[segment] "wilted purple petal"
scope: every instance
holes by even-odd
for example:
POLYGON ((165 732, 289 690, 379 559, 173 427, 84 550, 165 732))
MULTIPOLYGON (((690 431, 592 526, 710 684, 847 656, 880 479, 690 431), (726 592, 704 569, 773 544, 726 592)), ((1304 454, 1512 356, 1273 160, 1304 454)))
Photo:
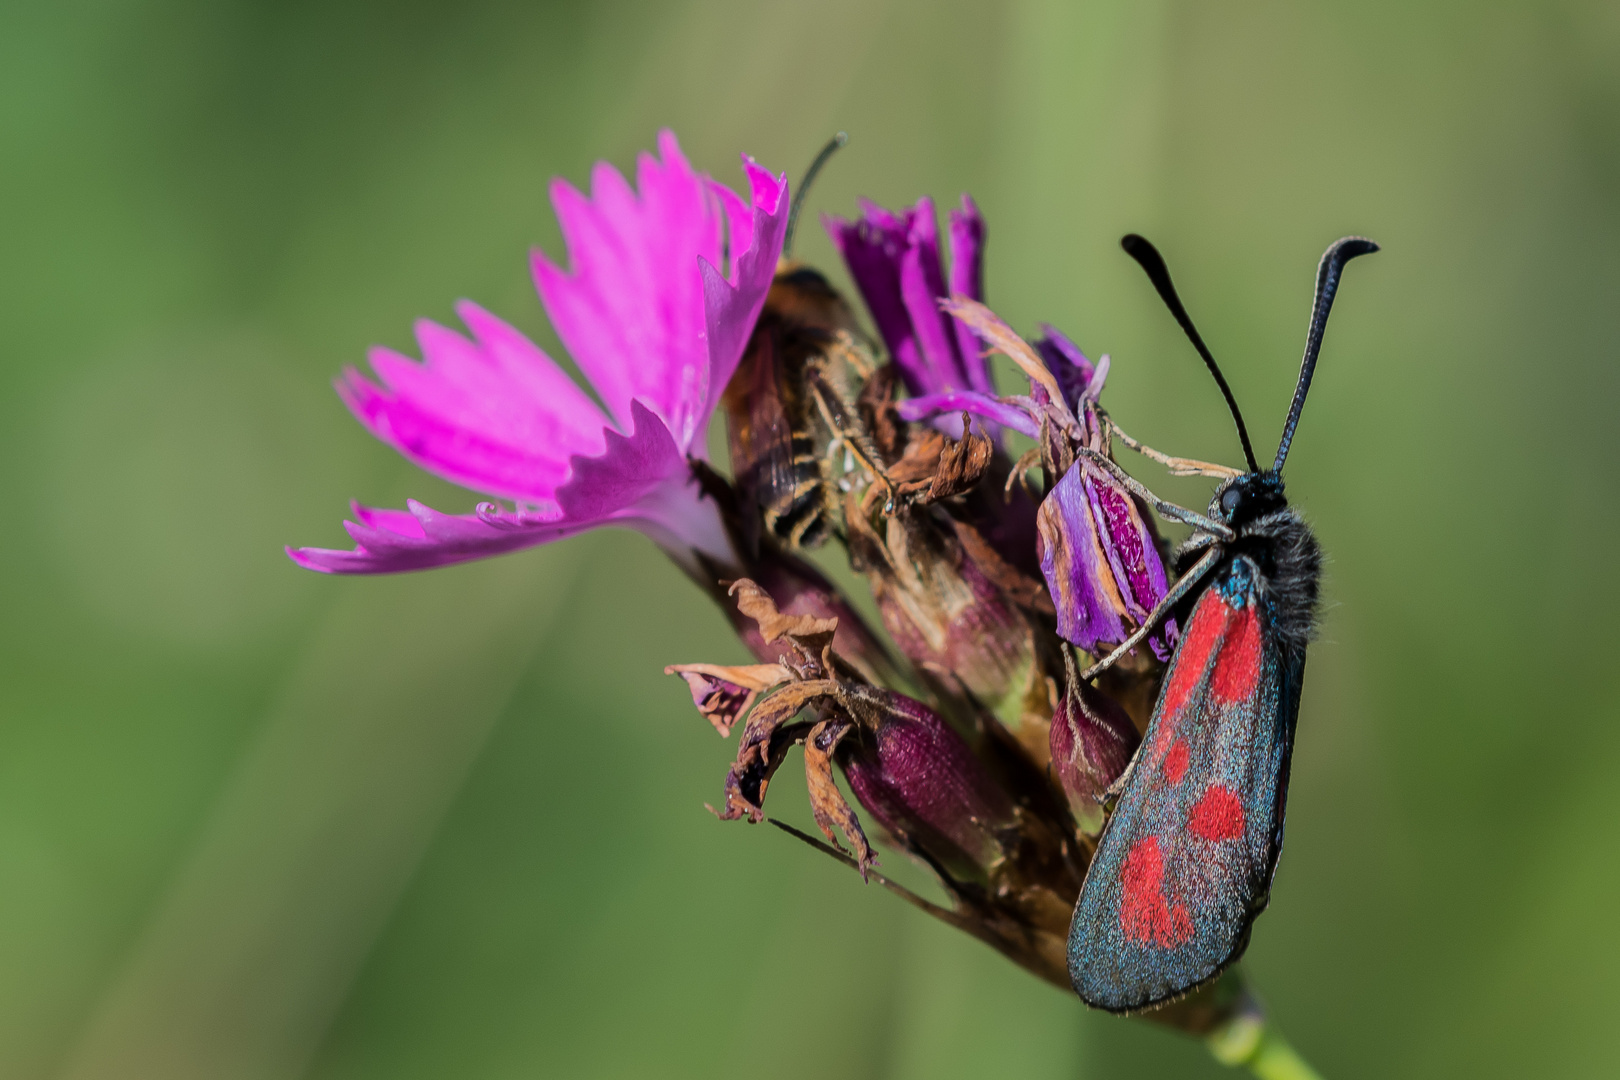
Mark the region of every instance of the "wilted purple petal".
POLYGON ((1031 438, 1039 438, 1039 425, 1027 410, 1016 405, 975 391, 950 391, 901 400, 897 405, 899 416, 909 422, 919 422, 940 416, 966 412, 1019 432, 1031 438))
POLYGON ((923 196, 909 212, 910 227, 900 267, 901 292, 912 326, 912 330, 926 366, 927 380, 916 392, 970 389, 958 352, 955 336, 938 304, 948 296, 940 257, 935 209, 931 199, 923 196))
MULTIPOLYGON (((963 194, 960 208, 949 212, 950 278, 950 294, 981 302, 984 300, 983 267, 985 236, 984 221, 971 197, 963 194)), ((986 394, 994 394, 995 388, 984 355, 984 345, 970 327, 953 318, 952 324, 969 387, 986 394)))
POLYGON ((1084 481, 1092 509, 1107 540, 1104 546, 1113 578, 1119 584, 1126 612, 1139 626, 1167 592, 1166 578, 1152 534, 1132 497, 1111 478, 1087 472, 1084 481))
POLYGON ((1037 514, 1041 566, 1056 608, 1059 634, 1088 652, 1096 652, 1100 644, 1118 644, 1136 625, 1141 625, 1166 592, 1166 580, 1153 532, 1130 495, 1109 476, 1081 462, 1068 471, 1048 495, 1037 514))
POLYGON ((731 667, 699 663, 666 666, 664 674, 677 674, 687 682, 695 706, 723 737, 728 736, 736 721, 755 699, 759 692, 786 681, 792 676, 788 669, 776 664, 754 665, 731 667))
POLYGON ((1096 652, 1099 642, 1120 642, 1127 636, 1122 619, 1124 604, 1114 583, 1080 465, 1065 474, 1040 505, 1037 518, 1041 568, 1057 612, 1058 635, 1089 652, 1096 652))
POLYGON ((979 343, 971 329, 954 323, 941 312, 939 304, 955 292, 976 299, 982 296, 982 259, 983 223, 970 199, 964 198, 962 210, 951 212, 949 237, 952 258, 949 287, 940 255, 937 220, 932 200, 925 197, 898 215, 863 200, 861 219, 853 223, 836 217, 823 218, 826 228, 837 245, 911 394, 954 390, 994 391, 979 343))
POLYGON ((928 385, 925 363, 914 337, 900 282, 900 264, 907 247, 910 229, 909 216, 897 216, 876 205, 862 200, 862 218, 853 222, 831 215, 823 217, 824 227, 839 250, 871 314, 886 348, 913 392, 928 385))
POLYGON ((710 362, 705 342, 704 287, 696 268, 699 257, 718 264, 722 248, 722 218, 702 177, 691 169, 671 132, 658 135, 663 162, 644 154, 638 159, 639 196, 612 166, 600 162, 593 171, 590 200, 561 179, 552 185, 553 200, 573 267, 566 273, 537 250, 532 260, 535 280, 556 332, 620 425, 629 424, 631 399, 641 399, 661 417, 684 447, 698 428, 710 362))
POLYGON ((1044 323, 1040 325, 1041 336, 1032 343, 1061 388, 1065 402, 1077 415, 1080 411, 1080 400, 1085 396, 1095 371, 1093 364, 1073 342, 1053 326, 1044 323))

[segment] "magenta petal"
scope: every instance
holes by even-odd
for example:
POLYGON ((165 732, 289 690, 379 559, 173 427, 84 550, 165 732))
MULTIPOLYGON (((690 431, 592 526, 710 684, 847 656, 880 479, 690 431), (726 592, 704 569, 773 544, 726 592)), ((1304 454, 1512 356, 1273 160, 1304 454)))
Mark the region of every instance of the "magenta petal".
POLYGON ((351 368, 337 383, 339 395, 369 431, 424 468, 458 484, 501 497, 537 503, 547 502, 567 475, 570 455, 600 453, 604 418, 596 406, 547 355, 511 327, 471 303, 461 303, 457 311, 474 335, 473 341, 426 320, 416 326, 425 361, 420 363, 386 349, 373 349, 370 362, 383 384, 379 386, 351 368))
POLYGON ((287 554, 297 565, 319 572, 341 574, 379 574, 429 569, 510 552, 570 536, 595 524, 546 519, 543 515, 491 511, 487 516, 444 515, 414 500, 409 502, 410 513, 364 509, 357 515, 374 524, 344 523, 357 545, 352 551, 314 548, 287 548, 287 554), (415 521, 414 527, 404 525, 401 519, 408 516, 415 521))
POLYGON ((604 524, 619 522, 647 533, 677 556, 694 548, 722 560, 730 554, 715 504, 703 498, 691 479, 689 466, 663 422, 638 400, 630 403, 634 429, 628 437, 608 428, 604 452, 594 457, 575 456, 571 461, 572 477, 556 491, 556 506, 537 510, 507 511, 494 504, 482 504, 476 516, 445 515, 413 501, 408 512, 355 507, 356 522, 344 523, 357 545, 353 551, 309 548, 288 549, 289 556, 302 567, 329 573, 370 574, 426 569, 496 555, 558 540, 604 524))
POLYGON ((740 257, 747 248, 752 245, 753 215, 751 200, 742 197, 728 187, 710 178, 709 183, 710 193, 719 203, 726 222, 726 256, 727 280, 735 286, 740 257))
POLYGON ((918 422, 949 414, 965 412, 1019 432, 1031 438, 1039 438, 1039 423, 1024 409, 991 396, 973 391, 949 391, 935 394, 928 394, 900 401, 897 406, 900 417, 909 422, 918 422))
POLYGON ((356 501, 351 501, 351 511, 361 525, 369 529, 390 531, 408 537, 425 538, 426 534, 419 519, 408 511, 366 507, 356 501))
MULTIPOLYGON (((950 294, 984 302, 983 263, 985 237, 985 225, 976 205, 968 195, 963 194, 960 208, 949 213, 950 280, 950 294)), ((969 387, 982 393, 993 394, 995 389, 984 355, 984 346, 975 333, 964 322, 952 319, 957 345, 969 387)))
POLYGON ((658 136, 663 162, 645 154, 637 161, 638 195, 614 168, 602 162, 593 170, 590 200, 561 180, 552 186, 553 199, 573 267, 567 274, 537 252, 532 260, 536 283, 557 333, 621 426, 630 422, 630 401, 639 398, 660 416, 685 448, 706 419, 702 394, 710 362, 703 338, 705 327, 704 290, 697 260, 720 261, 723 221, 703 178, 691 169, 671 133, 658 136))
POLYGON ((664 423, 639 400, 631 402, 633 429, 628 437, 610 429, 606 431, 606 450, 597 457, 573 457, 571 478, 557 491, 556 500, 564 516, 573 521, 601 521, 636 503, 660 484, 684 482, 688 472, 687 461, 664 423))
POLYGON ((705 259, 701 264, 708 360, 704 418, 716 403, 739 363, 772 284, 783 245, 790 203, 785 175, 776 177, 746 157, 743 163, 751 185, 753 212, 747 247, 733 254, 732 279, 729 283, 716 268, 717 259, 705 259))

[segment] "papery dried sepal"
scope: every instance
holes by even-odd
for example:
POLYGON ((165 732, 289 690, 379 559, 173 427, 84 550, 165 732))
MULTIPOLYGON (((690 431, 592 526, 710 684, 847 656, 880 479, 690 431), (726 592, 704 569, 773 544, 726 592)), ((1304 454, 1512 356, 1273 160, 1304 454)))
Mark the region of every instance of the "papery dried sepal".
POLYGON ((838 626, 838 618, 819 618, 809 615, 783 615, 768 592, 753 581, 745 578, 733 582, 728 591, 736 600, 738 610, 745 616, 755 621, 765 642, 771 643, 784 636, 791 637, 808 649, 818 651, 830 643, 838 626))
POLYGON ((857 866, 864 878, 868 869, 875 861, 872 850, 857 817, 845 800, 834 779, 832 769, 834 754, 840 742, 851 733, 852 725, 845 719, 830 719, 816 723, 803 742, 808 793, 813 815, 819 828, 836 847, 838 842, 835 830, 843 835, 853 850, 857 866))
POLYGON ((1032 381, 1043 387, 1057 403, 1063 403, 1062 388, 1039 354, 990 309, 978 301, 962 297, 954 297, 941 303, 942 309, 971 328, 995 351, 999 351, 1014 361, 1032 381))
POLYGON ((692 693, 694 704, 723 737, 728 736, 735 722, 753 703, 758 693, 789 679, 792 675, 785 667, 776 664, 737 666, 727 666, 707 664, 668 665, 664 670, 665 674, 678 674, 686 681, 692 693))

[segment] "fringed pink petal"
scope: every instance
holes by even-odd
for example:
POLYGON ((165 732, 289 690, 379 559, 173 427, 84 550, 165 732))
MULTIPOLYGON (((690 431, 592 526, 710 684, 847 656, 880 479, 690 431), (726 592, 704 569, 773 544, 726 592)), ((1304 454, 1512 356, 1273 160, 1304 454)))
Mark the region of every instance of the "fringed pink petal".
POLYGON ((417 332, 425 360, 420 363, 386 349, 373 349, 370 359, 381 386, 350 368, 338 382, 338 394, 371 433, 427 470, 473 490, 525 502, 548 502, 567 475, 570 456, 602 453, 604 417, 599 409, 544 352, 508 325, 469 302, 457 307, 474 336, 474 341, 428 321, 418 323, 417 332))
POLYGON ((710 195, 706 181, 685 160, 673 135, 666 131, 658 136, 662 160, 643 154, 637 162, 638 194, 611 165, 599 164, 593 172, 590 200, 562 181, 553 184, 552 195, 572 266, 566 273, 537 251, 532 262, 537 286, 558 335, 621 426, 631 422, 631 400, 640 399, 663 419, 685 450, 708 419, 704 399, 710 359, 705 344, 704 288, 697 261, 719 262, 722 250, 722 215, 710 195))
POLYGON ((413 571, 445 566, 505 553, 561 539, 594 526, 598 523, 547 519, 541 514, 504 512, 486 506, 486 513, 475 515, 446 515, 411 499, 408 512, 362 508, 357 515, 375 524, 345 522, 345 527, 357 545, 352 551, 314 548, 287 548, 287 555, 300 566, 323 573, 368 575, 413 571), (414 527, 400 521, 407 516, 415 522, 414 527))
POLYGON ((686 460, 660 418, 637 400, 630 405, 634 427, 628 436, 607 428, 605 449, 595 457, 574 456, 569 463, 571 475, 549 506, 510 511, 491 503, 482 504, 476 515, 444 515, 412 500, 408 512, 353 506, 355 520, 344 524, 357 546, 351 551, 312 548, 288 549, 289 556, 299 565, 325 573, 374 574, 426 569, 500 554, 558 540, 601 525, 619 523, 646 533, 679 560, 689 560, 693 550, 723 561, 731 553, 716 506, 699 491, 686 460))
POLYGON ((702 264, 709 363, 705 400, 705 420, 735 371, 766 300, 781 255, 790 204, 786 175, 776 176, 746 157, 743 164, 750 183, 753 210, 747 246, 740 251, 733 249, 731 281, 722 275, 711 259, 702 264))

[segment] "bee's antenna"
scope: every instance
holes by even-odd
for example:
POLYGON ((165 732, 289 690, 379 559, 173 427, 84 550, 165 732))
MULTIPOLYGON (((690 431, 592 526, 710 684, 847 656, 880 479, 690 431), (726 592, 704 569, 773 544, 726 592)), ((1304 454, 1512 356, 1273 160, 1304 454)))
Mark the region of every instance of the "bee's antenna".
POLYGON ((784 259, 791 257, 798 222, 807 194, 820 171, 831 156, 849 142, 847 133, 840 131, 826 143, 809 166, 793 196, 784 238, 782 253, 784 259))
POLYGON ((1379 245, 1369 239, 1351 236, 1338 240, 1327 249, 1319 263, 1312 314, 1299 379, 1279 445, 1273 471, 1280 472, 1288 454, 1293 436, 1312 380, 1328 318, 1344 266, 1350 259, 1380 250, 1379 245))
POLYGON ((1235 422, 1250 473, 1259 471, 1242 415, 1227 382, 1213 357, 1207 348, 1177 295, 1164 260, 1154 246, 1142 236, 1132 233, 1122 238, 1121 247, 1142 266, 1165 303, 1207 365, 1224 397, 1235 422))

